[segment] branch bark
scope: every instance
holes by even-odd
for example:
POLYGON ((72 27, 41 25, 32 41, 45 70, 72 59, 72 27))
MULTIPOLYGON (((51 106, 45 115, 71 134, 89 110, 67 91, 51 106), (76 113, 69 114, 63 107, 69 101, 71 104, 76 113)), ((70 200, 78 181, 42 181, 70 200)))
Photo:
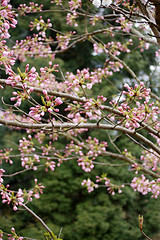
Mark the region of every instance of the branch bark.
MULTIPOLYGON (((148 8, 142 1, 143 0, 136 0, 136 2, 139 7, 139 8, 142 13, 143 14, 148 17, 151 21, 155 23, 155 24, 149 24, 152 31, 156 37, 157 41, 157 42, 160 46, 160 34, 158 25, 156 26, 156 20, 153 16, 149 9, 148 8)), ((157 0, 152 0, 155 1, 159 1, 157 0)), ((151 0, 150 2, 152 2, 151 0)), ((157 14, 159 14, 158 12, 157 14)))
POLYGON ((90 123, 81 123, 77 124, 73 123, 52 123, 45 124, 41 123, 41 124, 28 123, 24 123, 11 120, 0 119, 0 123, 4 125, 9 126, 18 127, 24 129, 40 129, 46 131, 53 131, 53 129, 59 129, 59 131, 67 131, 71 129, 82 129, 80 128, 87 129, 98 129, 115 130, 119 131, 125 134, 127 134, 141 141, 145 144, 147 145, 160 155, 160 148, 158 147, 152 142, 134 130, 130 130, 126 128, 119 126, 104 124, 90 123))

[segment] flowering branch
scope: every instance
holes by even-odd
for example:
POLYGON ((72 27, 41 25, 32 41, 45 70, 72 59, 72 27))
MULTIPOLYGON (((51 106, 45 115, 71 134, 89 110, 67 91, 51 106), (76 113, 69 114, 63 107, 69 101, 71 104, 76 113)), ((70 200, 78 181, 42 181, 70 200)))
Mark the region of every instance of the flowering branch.
POLYGON ((134 130, 130 130, 126 128, 119 126, 118 126, 103 124, 89 123, 81 123, 77 124, 71 123, 53 123, 45 124, 23 123, 15 121, 11 121, 3 119, 0 119, 0 123, 5 125, 6 126, 21 127, 19 128, 26 129, 41 129, 45 131, 52 131, 52 129, 58 129, 63 132, 63 130, 67 131, 67 129, 78 129, 82 128, 91 129, 98 129, 115 130, 119 131, 125 134, 128 134, 132 136, 138 138, 136 139, 140 140, 156 151, 159 155, 160 153, 160 149, 156 145, 146 138, 134 130))

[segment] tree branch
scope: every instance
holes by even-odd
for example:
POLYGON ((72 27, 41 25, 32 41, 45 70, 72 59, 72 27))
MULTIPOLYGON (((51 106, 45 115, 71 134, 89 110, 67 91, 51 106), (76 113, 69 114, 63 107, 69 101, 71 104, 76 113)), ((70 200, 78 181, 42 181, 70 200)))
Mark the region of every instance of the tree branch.
MULTIPOLYGON (((112 153, 114 152, 104 151, 106 152, 102 152, 99 156, 105 156, 121 160, 126 162, 130 164, 130 165, 134 165, 137 164, 133 159, 130 158, 122 154, 112 153)), ((82 147, 84 149, 89 150, 88 146, 87 146, 81 142, 77 139, 70 135, 63 133, 62 134, 62 135, 69 139, 73 141, 78 145, 82 147)), ((156 179, 160 178, 160 176, 152 171, 143 167, 141 164, 138 164, 140 166, 140 171, 144 172, 146 174, 151 176, 152 177, 156 179)), ((104 165, 105 165, 105 163, 101 163, 104 165)), ((97 162, 94 164, 98 164, 97 162)))
POLYGON ((130 130, 121 126, 110 125, 104 124, 90 123, 81 123, 77 124, 73 123, 56 123, 50 124, 52 123, 45 124, 41 123, 41 124, 28 123, 24 123, 11 120, 0 119, 0 123, 4 125, 9 126, 18 127, 24 129, 40 129, 46 131, 53 131, 53 129, 58 129, 61 131, 65 130, 66 131, 70 130, 71 129, 82 129, 80 128, 87 129, 98 129, 115 130, 119 131, 125 134, 128 134, 132 136, 145 143, 159 154, 160 154, 160 148, 156 146, 156 145, 146 138, 134 130, 130 130))
POLYGON ((156 22, 152 14, 148 8, 142 1, 143 0, 136 0, 137 5, 138 5, 140 10, 142 13, 143 14, 149 18, 153 23, 154 21, 154 24, 149 24, 151 29, 153 32, 156 37, 157 35, 157 42, 160 46, 160 40, 159 36, 160 38, 160 33, 155 25, 156 25, 156 22))
POLYGON ((50 234, 51 239, 54 240, 53 237, 53 233, 52 232, 49 228, 38 215, 37 215, 29 208, 24 204, 22 202, 21 205, 22 206, 36 218, 43 226, 50 234))
POLYGON ((131 34, 132 32, 136 37, 140 38, 144 41, 149 43, 154 44, 158 46, 160 45, 157 43, 158 42, 153 39, 145 37, 144 35, 137 30, 132 27, 130 30, 131 34))

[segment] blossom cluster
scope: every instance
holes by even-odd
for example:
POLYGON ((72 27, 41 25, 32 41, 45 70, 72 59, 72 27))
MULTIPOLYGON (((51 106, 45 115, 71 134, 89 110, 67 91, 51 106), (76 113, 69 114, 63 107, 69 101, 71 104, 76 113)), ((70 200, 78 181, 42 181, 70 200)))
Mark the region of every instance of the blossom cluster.
POLYGON ((97 176, 96 177, 96 183, 95 183, 88 178, 87 180, 83 180, 81 184, 82 186, 86 187, 89 193, 94 191, 96 187, 97 188, 102 187, 106 187, 108 192, 110 193, 108 194, 115 195, 115 192, 122 193, 122 188, 124 188, 124 187, 123 183, 122 185, 114 185, 109 178, 106 177, 106 174, 103 174, 101 177, 97 176), (98 184, 102 182, 104 182, 104 185, 99 185, 101 184, 98 184))
MULTIPOLYGON (((24 90, 26 91, 27 84, 36 81, 36 80, 38 76, 38 72, 37 74, 36 69, 37 68, 33 67, 29 70, 29 64, 27 64, 25 70, 25 72, 21 72, 20 69, 18 69, 19 73, 20 74, 16 74, 13 70, 9 69, 8 70, 9 77, 7 78, 6 83, 11 85, 12 86, 16 86, 16 84, 21 83, 22 83, 23 89, 24 90)), ((30 88, 30 92, 33 91, 33 88, 30 88)))
MULTIPOLYGON (((23 240, 24 238, 17 235, 15 231, 15 228, 12 227, 11 229, 11 233, 7 233, 9 234, 2 232, 4 231, 0 231, 0 237, 2 237, 5 236, 3 237, 7 236, 9 240, 23 240)), ((0 240, 3 240, 3 238, 0 238, 0 240)))
POLYGON ((49 63, 49 67, 42 67, 40 68, 40 72, 39 77, 35 80, 37 81, 32 82, 32 86, 36 86, 41 88, 44 89, 55 91, 63 92, 67 92, 67 86, 62 82, 63 83, 57 81, 54 73, 59 71, 58 69, 59 65, 51 63, 53 62, 51 60, 49 63))
POLYGON ((55 149, 52 145, 52 141, 48 141, 50 142, 44 146, 41 146, 42 152, 43 150, 42 155, 45 156, 46 155, 47 156, 55 150, 55 149))
POLYGON ((81 7, 82 2, 80 1, 82 0, 71 0, 68 2, 69 6, 71 12, 67 13, 66 19, 66 23, 69 25, 76 27, 78 26, 78 24, 76 20, 78 17, 77 11, 76 10, 81 7))
POLYGON ((32 139, 31 135, 28 135, 28 139, 27 140, 24 136, 20 141, 19 139, 19 150, 21 153, 21 161, 22 167, 24 167, 28 169, 30 168, 34 168, 32 169, 35 170, 38 168, 35 165, 36 161, 38 163, 40 162, 39 157, 36 153, 34 153, 36 149, 35 150, 34 144, 32 140, 32 139), (34 154, 32 157, 33 152, 34 154))
POLYGON ((91 98, 92 99, 87 99, 85 104, 83 105, 86 111, 89 111, 90 109, 97 108, 103 109, 104 107, 105 106, 101 104, 107 100, 107 98, 101 95, 100 97, 98 94, 97 99, 91 98))
POLYGON ((89 156, 87 156, 83 155, 82 151, 81 154, 82 156, 78 158, 77 163, 78 161, 78 166, 81 166, 82 170, 86 172, 91 172, 91 171, 94 167, 93 160, 96 158, 92 157, 90 160, 89 156))
POLYGON ((132 39, 129 40, 122 44, 123 43, 116 41, 118 42, 108 42, 108 43, 103 45, 100 43, 95 43, 93 44, 94 52, 98 54, 102 53, 106 53, 106 55, 109 51, 111 52, 116 56, 120 55, 121 52, 125 52, 129 53, 130 51, 130 49, 128 47, 131 45, 133 45, 132 39))
POLYGON ((104 173, 101 177, 97 176, 96 177, 96 181, 97 183, 104 182, 105 186, 106 188, 107 186, 107 190, 111 195, 115 195, 115 191, 118 191, 118 193, 122 193, 122 188, 124 188, 124 185, 123 184, 119 186, 112 183, 111 184, 111 180, 108 178, 107 177, 106 173, 105 175, 104 173))
POLYGON ((51 114, 54 112, 59 112, 59 108, 58 110, 57 106, 62 104, 63 102, 61 98, 59 97, 58 97, 54 99, 53 100, 53 96, 50 96, 48 95, 46 90, 44 90, 43 93, 45 97, 45 99, 42 95, 41 97, 43 105, 44 106, 40 105, 36 105, 35 107, 31 107, 30 110, 29 115, 35 119, 36 121, 40 121, 41 120, 41 116, 44 116, 47 111, 48 113, 51 114))
POLYGON ((8 73, 7 70, 9 67, 14 65, 15 63, 16 57, 14 56, 14 52, 11 50, 6 46, 6 42, 5 40, 1 40, 0 43, 0 65, 4 65, 4 66, 6 69, 6 73, 8 73))
POLYGON ((8 77, 6 81, 6 83, 12 86, 16 86, 19 83, 21 83, 23 87, 23 90, 31 89, 30 90, 31 93, 34 89, 34 87, 38 87, 43 90, 47 89, 49 92, 49 90, 54 91, 67 92, 67 87, 65 83, 59 83, 56 80, 54 72, 58 72, 58 66, 57 64, 53 64, 52 61, 49 61, 49 67, 41 67, 39 70, 39 74, 35 67, 29 68, 29 64, 27 64, 25 68, 25 72, 21 72, 19 68, 18 70, 19 70, 18 74, 14 72, 11 68, 12 67, 7 67, 8 77))
POLYGON ((13 93, 14 97, 11 97, 10 99, 11 101, 15 101, 17 102, 13 105, 16 107, 21 105, 22 101, 27 100, 25 99, 30 99, 30 93, 34 90, 31 88, 29 89, 25 89, 22 91, 13 92, 12 95, 13 93))
POLYGON ((80 7, 81 7, 81 3, 82 5, 81 0, 70 0, 68 3, 71 10, 74 10, 80 7))
MULTIPOLYGON (((160 168, 158 155, 155 151, 160 144, 159 132, 160 126, 158 119, 160 112, 157 100, 151 101, 151 91, 142 81, 132 86, 125 83, 119 96, 104 96, 99 93, 92 97, 95 92, 95 85, 107 80, 111 82, 110 77, 113 73, 122 71, 126 65, 122 58, 131 51, 133 43, 131 39, 124 42, 109 40, 118 32, 125 32, 124 39, 129 38, 129 32, 134 25, 123 16, 115 16, 116 22, 109 27, 110 20, 102 16, 104 12, 99 10, 98 15, 94 13, 96 9, 92 6, 88 8, 87 14, 82 10, 82 0, 70 0, 66 2, 59 0, 50 1, 66 13, 66 23, 72 27, 68 26, 72 31, 61 32, 53 27, 50 19, 45 20, 41 17, 30 23, 31 31, 35 30, 39 32, 19 41, 10 49, 6 44, 9 37, 9 29, 15 27, 17 23, 16 16, 8 0, 1 0, 0 9, 0 65, 4 66, 7 77, 5 81, 1 79, 2 84, 15 88, 12 93, 10 110, 0 110, 0 121, 5 124, 12 123, 19 125, 24 129, 24 123, 30 123, 31 128, 36 125, 37 129, 25 129, 28 136, 19 140, 19 155, 14 155, 14 150, 7 148, 0 151, 0 165, 4 162, 12 163, 15 156, 19 157, 23 170, 15 174, 43 168, 46 172, 53 171, 65 161, 76 160, 78 164, 87 175, 95 168, 96 164, 105 164, 95 160, 100 156, 108 155, 133 162, 131 170, 139 171, 145 168, 146 172, 153 171, 152 175, 159 176, 160 168), (88 40, 93 46, 92 56, 96 56, 101 54, 105 64, 99 68, 94 62, 95 69, 83 68, 76 71, 63 73, 59 65, 54 63, 59 59, 55 60, 56 54, 66 51, 78 43, 88 40), (111 129, 117 130, 127 135, 129 131, 134 142, 149 150, 143 152, 139 162, 126 149, 123 154, 110 153, 108 149, 108 143, 89 136, 89 132, 81 135, 93 126, 97 128, 103 127, 111 129), (41 57, 48 59, 48 66, 41 66, 39 70, 26 64, 24 71, 12 67, 16 60, 27 61, 27 56, 32 58, 41 57), (78 20, 84 17, 85 23, 85 29, 73 31, 74 27, 78 27, 78 20), (150 134, 150 128, 155 142, 152 142, 143 135, 143 130, 150 134), (64 149, 55 142, 60 140, 59 135, 64 138, 66 143, 64 149), (95 30, 97 21, 103 21, 104 29, 95 30), (28 103, 26 113, 21 108, 22 100, 28 103), (48 36, 48 29, 54 32, 55 40, 48 36), (20 110, 20 115, 13 113, 14 110, 20 110), (108 98, 112 99, 108 107, 108 98), (92 24, 92 28, 88 28, 88 24, 92 24), (90 127, 80 128, 84 125, 90 127), (103 33, 103 38, 99 37, 103 33), (149 148, 154 145, 153 149, 149 148)), ((16 191, 11 190, 9 185, 4 186, 4 178, 12 175, 7 175, 5 170, 0 167, 0 192, 3 203, 12 204, 15 211, 34 198, 38 199, 43 192, 44 186, 35 179, 33 188, 25 191, 20 188, 16 191)), ((160 178, 150 181, 144 175, 133 178, 131 186, 134 190, 143 194, 152 193, 152 197, 157 198, 160 193, 160 178)), ((97 176, 95 184, 90 178, 83 180, 82 184, 90 192, 99 187, 105 187, 110 194, 121 193, 124 185, 115 185, 106 173, 101 176, 97 176)), ((31 1, 28 6, 22 3, 19 8, 20 14, 34 13, 39 11, 43 13, 42 6, 31 1)), ((91 2, 96 6, 108 7, 112 0, 95 0, 91 2)), ((139 50, 148 49, 150 45, 139 38, 139 50)), ((120 5, 128 8, 131 15, 134 8, 134 2, 132 10, 128 0, 124 0, 120 5)), ((13 227, 9 239, 24 239, 17 236, 13 227)), ((115 0, 116 5, 110 7, 116 7, 121 1, 115 0)), ((110 142, 118 149, 110 137, 110 142)), ((159 58, 159 49, 155 54, 159 58)), ((4 234, 0 232, 0 238, 4 234)), ((128 71, 133 76, 132 71, 128 71)))
POLYGON ((72 33, 67 33, 69 34, 62 35, 58 33, 57 32, 57 36, 56 37, 58 42, 58 46, 61 50, 65 50, 67 47, 71 38, 72 33))
POLYGON ((98 188, 98 184, 96 184, 88 178, 87 180, 83 180, 81 184, 82 186, 86 187, 89 193, 93 191, 94 191, 95 188, 98 188))
POLYGON ((151 169, 152 171, 156 171, 159 175, 160 171, 160 164, 159 157, 151 148, 149 152, 147 151, 143 151, 143 153, 142 151, 143 155, 141 155, 141 159, 143 162, 143 166, 147 169, 151 169))
POLYGON ((94 84, 96 83, 100 83, 104 74, 104 72, 99 69, 96 71, 89 72, 89 69, 87 68, 82 69, 84 70, 77 70, 77 74, 72 74, 74 73, 67 72, 65 78, 65 83, 68 87, 67 90, 75 90, 73 91, 78 92, 82 89, 80 88, 87 89, 91 89, 94 84))
POLYGON ((118 110, 125 116, 125 120, 120 120, 118 123, 123 125, 128 128, 131 129, 139 128, 141 122, 148 123, 155 123, 158 117, 159 110, 157 106, 151 106, 155 104, 154 103, 150 104, 141 104, 138 102, 136 102, 137 106, 138 107, 130 108, 127 103, 121 104, 122 105, 118 107, 118 110))
POLYGON ((17 20, 15 18, 16 14, 13 12, 12 8, 13 7, 9 4, 10 0, 1 0, 0 13, 0 38, 3 39, 7 39, 11 36, 10 35, 8 31, 11 28, 9 27, 14 28, 15 28, 17 23, 17 20))
MULTIPOLYGON (((140 41, 140 43, 138 47, 139 47, 141 52, 143 52, 145 50, 149 49, 150 45, 150 44, 143 41, 144 40, 139 39, 140 41)), ((157 56, 156 53, 158 52, 155 52, 156 57, 157 56)))
POLYGON ((101 104, 106 101, 106 98, 103 96, 97 96, 97 99, 91 98, 92 99, 87 99, 85 103, 75 103, 75 105, 68 105, 65 111, 69 111, 68 115, 68 118, 72 119, 72 121, 76 123, 85 122, 88 117, 90 120, 99 119, 101 118, 101 111, 104 107, 105 106, 101 104), (85 118, 81 115, 84 115, 85 113, 85 118), (78 110, 81 109, 80 111, 78 110))
POLYGON ((116 20, 116 23, 119 23, 120 25, 119 29, 125 32, 130 32, 131 26, 132 28, 133 23, 128 21, 128 19, 127 19, 123 16, 120 17, 120 18, 116 20))
POLYGON ((8 164, 13 164, 13 162, 10 158, 10 153, 11 153, 13 149, 11 147, 10 149, 8 148, 6 149, 0 150, 0 164, 2 164, 2 160, 6 160, 5 161, 10 163, 8 164))
POLYGON ((45 23, 45 22, 42 18, 42 17, 41 15, 39 21, 38 19, 34 19, 34 22, 31 22, 30 25, 31 30, 36 29, 42 37, 46 37, 46 31, 47 29, 52 27, 52 22, 51 24, 50 19, 47 19, 47 23, 45 23))
POLYGON ((25 4, 20 4, 18 8, 18 9, 20 13, 20 15, 24 15, 23 16, 27 14, 28 13, 34 13, 38 11, 42 11, 43 5, 41 4, 42 5, 38 5, 38 4, 33 2, 29 2, 29 6, 28 6, 24 3, 25 4))
MULTIPOLYGON (((13 205, 13 209, 15 212, 18 208, 18 205, 22 206, 21 205, 23 204, 24 200, 24 194, 22 190, 20 189, 16 192, 18 193, 14 193, 13 191, 6 189, 8 188, 3 189, 3 185, 2 184, 1 189, 2 203, 6 203, 8 204, 12 203, 13 205)), ((10 185, 6 186, 9 187, 9 186, 10 185)))
MULTIPOLYGON (((55 154, 55 149, 52 145, 52 141, 48 141, 50 142, 44 146, 41 146, 42 154, 42 156, 46 157, 46 160, 44 166, 45 164, 45 171, 48 172, 48 168, 52 171, 54 171, 56 166, 56 165, 55 161, 52 161, 50 155, 52 156, 54 152, 55 157, 56 155, 57 157, 57 151, 55 154)), ((59 155, 58 157, 58 162, 59 160, 59 155)), ((58 163, 57 166, 59 166, 58 163)))
POLYGON ((105 141, 99 142, 100 141, 96 138, 92 139, 90 136, 86 141, 81 143, 81 145, 75 145, 73 141, 71 141, 71 143, 66 146, 66 156, 72 155, 75 154, 78 159, 77 161, 79 166, 81 166, 83 171, 87 172, 91 172, 91 171, 94 167, 94 162, 95 158, 102 154, 106 151, 106 147, 108 147, 107 141, 106 143, 105 141), (87 148, 88 149, 86 153, 86 151, 83 151, 87 148), (84 150, 83 149, 84 147, 84 150))
POLYGON ((78 27, 78 24, 76 20, 78 17, 78 15, 76 11, 74 10, 73 9, 72 13, 67 13, 66 19, 66 23, 71 26, 73 25, 74 27, 78 27))
POLYGON ((90 18, 90 25, 91 23, 94 27, 96 24, 99 20, 104 20, 104 17, 102 16, 100 16, 96 14, 95 16, 94 14, 94 16, 90 18))
POLYGON ((129 99, 133 99, 135 98, 140 99, 145 98, 145 101, 148 102, 150 98, 150 95, 151 89, 147 88, 149 89, 145 88, 145 87, 143 82, 140 82, 140 84, 135 84, 134 88, 129 86, 126 82, 124 85, 124 86, 127 90, 128 91, 123 91, 123 94, 127 95, 127 97, 131 98, 129 99))
MULTIPOLYGON (((127 128, 132 129, 139 128, 142 122, 146 123, 147 124, 155 124, 158 119, 158 116, 160 111, 158 105, 154 102, 150 102, 150 92, 151 90, 144 87, 144 83, 141 82, 140 85, 136 84, 135 84, 134 88, 129 86, 127 83, 123 85, 127 90, 122 92, 123 96, 120 102, 118 102, 114 100, 110 102, 110 104, 116 107, 121 113, 124 118, 119 119, 118 124, 121 124, 127 128), (140 101, 143 100, 143 103, 140 101), (134 105, 130 105, 133 104, 134 102, 134 105)), ((113 122, 115 119, 115 117, 112 117, 113 122)))
POLYGON ((24 62, 26 61, 26 56, 33 57, 47 57, 50 55, 54 57, 54 53, 53 55, 52 52, 49 42, 54 41, 50 38, 51 39, 47 39, 46 37, 47 36, 43 37, 38 34, 33 34, 33 37, 29 36, 28 35, 26 39, 20 41, 16 40, 16 44, 13 47, 13 52, 15 57, 21 61, 24 62))
POLYGON ((96 138, 93 138, 93 139, 90 137, 89 136, 87 140, 86 138, 86 142, 88 146, 89 150, 88 155, 94 156, 96 157, 106 151, 107 146, 108 148, 108 143, 105 141, 98 142, 100 141, 96 138))
POLYGON ((13 210, 16 211, 18 210, 18 206, 22 206, 22 205, 25 201, 32 201, 32 198, 38 198, 41 196, 38 194, 42 194, 43 192, 44 187, 41 183, 37 183, 37 179, 34 180, 35 184, 35 185, 33 189, 26 191, 27 190, 18 189, 18 191, 15 191, 9 190, 9 185, 8 185, 5 187, 2 183, 0 186, 0 193, 2 197, 2 203, 12 204, 13 206, 13 210))
POLYGON ((159 196, 160 192, 160 178, 159 178, 156 180, 149 181, 149 179, 146 179, 146 178, 142 173, 141 177, 134 177, 134 178, 131 183, 131 185, 130 183, 131 187, 135 190, 133 191, 137 191, 139 192, 143 195, 145 195, 149 193, 152 193, 152 197, 157 198, 159 196))

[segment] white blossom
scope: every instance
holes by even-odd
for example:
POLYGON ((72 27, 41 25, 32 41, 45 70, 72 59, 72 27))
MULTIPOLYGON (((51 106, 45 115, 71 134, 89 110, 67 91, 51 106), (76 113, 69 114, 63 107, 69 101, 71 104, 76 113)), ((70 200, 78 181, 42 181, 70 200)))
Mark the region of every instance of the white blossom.
MULTIPOLYGON (((108 7, 112 2, 112 0, 102 0, 102 4, 103 6, 107 6, 108 7)), ((101 6, 101 0, 93 0, 93 3, 97 8, 101 6)))

